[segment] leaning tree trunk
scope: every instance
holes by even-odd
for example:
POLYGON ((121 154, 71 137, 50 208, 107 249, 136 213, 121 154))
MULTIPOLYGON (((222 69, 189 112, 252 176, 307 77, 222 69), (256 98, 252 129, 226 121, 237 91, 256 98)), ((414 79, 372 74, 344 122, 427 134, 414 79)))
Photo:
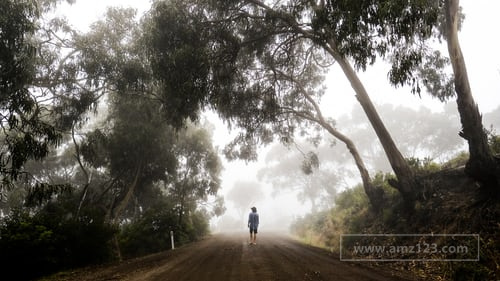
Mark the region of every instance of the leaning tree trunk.
POLYGON ((335 52, 331 53, 344 72, 356 94, 357 99, 361 105, 375 132, 380 141, 391 166, 397 178, 397 181, 390 182, 401 194, 408 207, 412 208, 416 197, 416 193, 417 185, 414 174, 409 165, 400 152, 377 112, 367 92, 356 73, 347 60, 335 52))
POLYGON ((467 71, 463 55, 458 41, 459 0, 447 0, 445 3, 446 25, 446 36, 449 54, 454 74, 455 89, 457 96, 457 105, 462 126, 461 137, 467 140, 469 148, 470 157, 466 165, 465 172, 471 177, 481 183, 484 190, 491 194, 498 194, 499 186, 499 173, 497 164, 488 146, 487 137, 482 124, 482 118, 477 105, 473 98, 468 78, 467 71))
POLYGON ((381 187, 375 186, 373 184, 368 171, 365 166, 363 161, 355 145, 350 138, 341 133, 326 121, 318 104, 306 91, 302 85, 298 85, 303 95, 313 106, 316 112, 317 117, 309 117, 297 112, 295 114, 299 115, 304 118, 317 123, 329 132, 333 136, 344 143, 350 152, 361 175, 364 190, 375 212, 377 212, 381 210, 383 206, 383 190, 381 187))
POLYGON ((352 141, 344 135, 334 129, 330 124, 326 123, 327 124, 321 124, 328 132, 344 143, 353 157, 356 165, 360 173, 362 180, 364 189, 375 212, 377 212, 381 210, 383 206, 383 188, 376 186, 374 186, 368 172, 360 155, 356 147, 352 141))

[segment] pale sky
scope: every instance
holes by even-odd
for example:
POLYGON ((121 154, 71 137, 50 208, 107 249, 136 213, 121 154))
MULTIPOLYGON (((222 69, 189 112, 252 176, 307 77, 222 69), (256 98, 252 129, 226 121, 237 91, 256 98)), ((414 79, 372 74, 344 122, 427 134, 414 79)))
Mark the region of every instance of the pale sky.
MULTIPOLYGON (((474 97, 482 113, 489 112, 500 106, 500 51, 500 37, 498 37, 500 1, 488 0, 462 0, 461 2, 466 18, 459 36, 460 42, 466 61, 470 81, 474 97)), ((417 108, 421 106, 425 106, 439 112, 444 105, 437 100, 431 98, 424 93, 421 98, 412 95, 408 89, 403 88, 395 89, 389 86, 387 79, 388 67, 380 63, 375 66, 369 67, 365 73, 359 73, 360 77, 375 104, 389 103, 417 108)), ((57 12, 66 16, 72 25, 83 31, 87 31, 89 24, 102 17, 107 6, 133 7, 139 10, 139 16, 150 8, 150 1, 146 0, 77 0, 76 4, 69 6, 63 3, 57 12)), ((334 67, 327 79, 328 90, 321 105, 325 115, 335 118, 350 112, 353 106, 358 106, 351 88, 345 77, 334 67)), ((300 215, 308 211, 309 206, 298 203, 294 194, 266 200, 265 202, 256 202, 262 217, 264 228, 266 218, 280 214, 300 215)), ((260 155, 259 162, 246 164, 241 161, 228 162, 224 160, 225 169, 222 175, 223 183, 222 193, 226 194, 236 181, 256 181, 256 172, 262 167, 264 155, 260 155)), ((220 121, 214 121, 216 128, 214 139, 215 145, 222 147, 232 139, 226 129, 220 121)), ((231 208, 227 201, 228 213, 234 216, 235 212, 231 208)), ((269 192, 271 188, 262 183, 269 192)))

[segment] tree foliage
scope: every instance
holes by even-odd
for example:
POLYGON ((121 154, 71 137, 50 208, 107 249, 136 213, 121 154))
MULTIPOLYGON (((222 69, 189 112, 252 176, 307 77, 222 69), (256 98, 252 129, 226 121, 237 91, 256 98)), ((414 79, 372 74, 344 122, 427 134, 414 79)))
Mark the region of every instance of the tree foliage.
MULTIPOLYGON (((191 125, 184 128, 175 128, 165 114, 176 108, 165 108, 162 97, 164 90, 151 74, 150 65, 147 56, 147 49, 142 47, 144 43, 141 27, 134 21, 134 10, 110 9, 105 20, 95 23, 93 31, 79 38, 80 44, 88 44, 82 50, 83 65, 96 81, 103 84, 108 90, 108 97, 110 109, 104 129, 97 129, 89 133, 81 145, 82 158, 95 169, 105 169, 110 180, 109 189, 115 196, 109 204, 110 216, 117 220, 132 216, 139 207, 146 207, 156 186, 160 185, 175 203, 173 208, 178 208, 179 214, 194 211, 198 203, 216 194, 220 184, 219 175, 221 167, 218 157, 211 146, 210 135, 204 130, 191 125)), ((173 58, 165 61, 172 62, 173 58)))
MULTIPOLYGON (((323 0, 319 3, 309 1, 285 2, 277 2, 269 5, 262 1, 232 1, 223 5, 209 1, 181 2, 174 1, 171 10, 192 11, 205 11, 201 13, 195 13, 195 17, 201 17, 203 24, 198 27, 201 36, 206 36, 205 43, 209 51, 210 72, 204 78, 210 85, 204 95, 203 104, 196 100, 191 101, 201 106, 206 102, 218 111, 222 118, 234 123, 243 130, 226 148, 225 152, 228 159, 240 158, 251 160, 256 158, 255 149, 260 144, 266 144, 276 140, 289 145, 297 133, 306 134, 311 126, 320 126, 344 142, 356 161, 366 190, 374 204, 380 206, 381 192, 370 183, 370 176, 353 142, 346 136, 337 131, 331 121, 324 118, 318 106, 319 100, 324 93, 321 85, 324 73, 333 62, 338 63, 351 83, 357 98, 370 121, 398 178, 394 183, 411 207, 416 184, 411 170, 382 121, 357 75, 347 59, 355 59, 355 66, 367 63, 359 59, 367 54, 358 54, 357 42, 347 42, 345 46, 338 45, 345 38, 331 31, 333 26, 324 18, 329 7, 323 0)), ((156 48, 151 54, 161 56, 162 48, 156 48)), ((155 14, 153 18, 169 17, 169 14, 155 14)), ((189 47, 193 44, 186 40, 182 43, 189 47)), ((396 48, 390 39, 386 45, 396 48)), ((353 7, 342 7, 346 13, 353 7)), ((373 36, 367 41, 376 41, 373 36)))
POLYGON ((193 121, 197 120, 200 110, 206 101, 205 94, 209 87, 206 78, 209 74, 209 59, 208 48, 205 38, 202 34, 203 30, 199 28, 203 23, 203 12, 194 8, 189 10, 181 9, 176 5, 181 1, 157 1, 153 7, 150 15, 145 25, 145 45, 148 49, 148 53, 153 73, 158 83, 158 89, 157 98, 167 107, 164 113, 167 120, 176 127, 182 126, 185 119, 189 118, 193 121))
POLYGON ((147 210, 131 223, 124 226, 119 236, 122 252, 125 257, 135 257, 166 250, 171 249, 170 231, 174 231, 175 245, 178 246, 191 241, 199 239, 208 233, 208 224, 206 214, 199 211, 194 211, 188 216, 186 216, 186 222, 180 226, 178 223, 178 214, 175 210, 171 198, 163 198, 153 206, 147 210))
MULTIPOLYGON (((459 117, 453 104, 443 106, 443 112, 433 112, 426 108, 411 109, 405 106, 396 106, 388 104, 379 105, 382 115, 388 128, 393 134, 394 138, 397 142, 403 154, 409 157, 415 157, 420 158, 429 157, 432 159, 442 160, 447 159, 462 149, 464 143, 456 133, 459 129, 459 117)), ((379 144, 373 142, 374 134, 366 129, 369 125, 363 112, 358 108, 354 107, 350 113, 340 117, 338 119, 342 127, 356 142, 360 148, 360 153, 366 156, 368 166, 386 172, 390 172, 391 168, 379 144)), ((340 152, 336 149, 335 154, 341 156, 340 152)), ((339 158, 340 161, 347 161, 343 158, 339 158)), ((334 157, 328 157, 327 161, 334 157)), ((328 155, 323 152, 322 155, 328 155)))
POLYGON ((187 128, 179 133, 177 142, 174 146, 174 152, 177 157, 178 164, 176 170, 173 174, 173 178, 171 182, 167 183, 167 190, 177 204, 176 208, 178 213, 179 224, 182 224, 183 218, 188 215, 194 212, 199 202, 207 201, 210 196, 215 196, 220 188, 221 182, 219 176, 222 170, 221 162, 216 152, 210 142, 210 136, 206 130, 198 128, 189 125, 187 128))
POLYGON ((40 14, 36 1, 15 1, 7 0, 0 4, 0 98, 1 124, 2 134, 0 138, 1 143, 0 154, 0 168, 2 187, 11 180, 17 178, 25 162, 30 159, 40 159, 47 155, 50 146, 59 143, 61 136, 54 126, 49 123, 45 116, 44 108, 40 105, 30 87, 33 83, 36 75, 36 53, 35 34, 37 30, 36 22, 40 14))
MULTIPOLYGON (((2 186, 1 194, 6 191, 5 187, 24 173, 24 164, 31 159, 40 160, 49 154, 49 151, 62 143, 64 134, 85 120, 85 114, 95 103, 95 89, 81 82, 84 76, 75 63, 73 42, 62 35, 74 33, 63 19, 45 17, 60 1, 54 0, 34 1, 2 1, 1 6, 1 45, 0 102, 2 135, 0 139, 1 143, 0 163, 2 186)), ((35 182, 39 187, 48 186, 43 182, 35 182)))

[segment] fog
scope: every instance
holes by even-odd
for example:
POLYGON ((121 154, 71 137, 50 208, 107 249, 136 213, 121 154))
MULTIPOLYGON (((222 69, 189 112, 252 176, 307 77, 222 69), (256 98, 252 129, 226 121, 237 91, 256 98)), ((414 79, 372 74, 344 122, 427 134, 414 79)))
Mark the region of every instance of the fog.
MULTIPOLYGON (((225 197, 227 211, 222 217, 213 219, 211 223, 213 231, 217 232, 245 230, 250 208, 256 205, 261 219, 261 231, 288 231, 293 219, 307 213, 326 209, 333 206, 336 193, 362 182, 353 160, 345 146, 323 132, 323 140, 316 146, 304 139, 298 139, 294 145, 288 147, 275 143, 260 150, 258 162, 232 161, 224 160, 223 184, 222 192, 225 197), (319 167, 307 176, 301 168, 307 152, 314 152, 319 157, 319 167)), ((415 109, 402 105, 384 104, 377 106, 381 115, 405 157, 428 158, 441 164, 461 151, 467 150, 465 141, 459 137, 460 123, 454 102, 443 103, 440 111, 433 111, 426 106, 415 109)), ((353 138, 369 168, 372 177, 376 172, 391 172, 391 168, 379 143, 365 116, 359 107, 353 106, 351 112, 341 115, 337 120, 337 128, 353 138)), ((494 110, 483 114, 483 122, 485 127, 498 133, 500 129, 500 106, 494 110)), ((214 141, 222 148, 235 134, 225 129, 223 122, 212 119, 217 122, 214 141)), ((211 119, 214 115, 207 114, 211 119)))

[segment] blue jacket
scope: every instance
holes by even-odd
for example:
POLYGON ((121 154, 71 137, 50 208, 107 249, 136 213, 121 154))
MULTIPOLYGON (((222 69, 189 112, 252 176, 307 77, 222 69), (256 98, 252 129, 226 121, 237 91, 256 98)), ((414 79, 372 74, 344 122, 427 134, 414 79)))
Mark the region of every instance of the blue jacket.
POLYGON ((252 212, 249 214, 248 225, 249 227, 253 229, 257 229, 259 224, 259 217, 258 213, 254 212, 252 212))

